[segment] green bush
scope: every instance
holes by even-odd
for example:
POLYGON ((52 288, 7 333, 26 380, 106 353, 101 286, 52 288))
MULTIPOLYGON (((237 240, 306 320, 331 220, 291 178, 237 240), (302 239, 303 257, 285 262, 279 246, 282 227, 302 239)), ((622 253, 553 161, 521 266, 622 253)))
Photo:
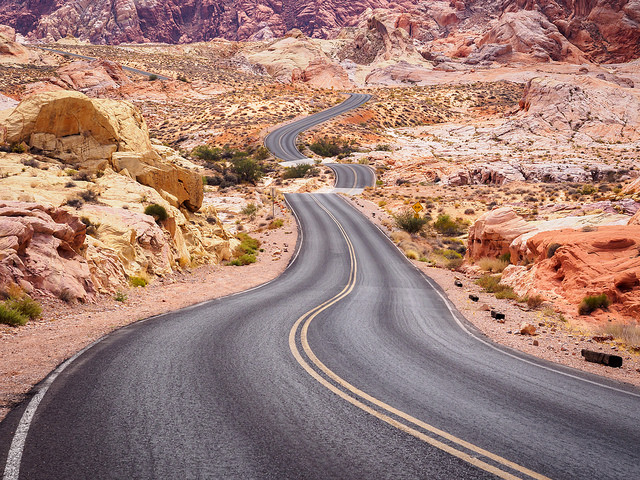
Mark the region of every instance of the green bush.
POLYGON ((242 232, 237 235, 238 238, 242 243, 237 247, 236 252, 238 255, 249 254, 255 254, 259 248, 260 244, 259 240, 251 237, 247 233, 242 232))
POLYGON ((495 294, 496 298, 501 299, 516 299, 517 296, 511 287, 500 283, 501 279, 501 275, 485 275, 476 280, 476 284, 483 288, 486 292, 495 294))
POLYGON ((395 223, 397 227, 411 234, 415 234, 420 232, 428 222, 428 219, 423 217, 416 217, 412 210, 408 210, 400 214, 394 216, 395 223))
POLYGON ((288 167, 285 168, 282 177, 283 179, 302 178, 309 174, 314 174, 318 171, 313 165, 309 164, 299 164, 294 166, 288 167))
POLYGON ((603 293, 599 295, 593 296, 586 296, 582 301, 579 306, 578 310, 580 315, 587 315, 600 308, 606 309, 611 303, 606 294, 603 293))
POLYGON ((477 265, 479 266, 481 270, 494 273, 501 273, 509 264, 505 261, 500 259, 484 257, 477 261, 477 265))
POLYGON ((134 287, 146 287, 148 283, 146 279, 142 277, 137 276, 133 276, 129 278, 129 283, 134 287))
POLYGON ((168 214, 165 208, 162 206, 154 203, 146 207, 144 211, 145 214, 153 217, 157 220, 163 221, 168 218, 168 214))
POLYGON ((463 221, 456 221, 452 220, 450 216, 446 214, 440 214, 434 223, 434 228, 438 233, 449 236, 458 236, 464 233, 465 227, 468 225, 463 221))
POLYGON ((242 210, 242 214, 250 217, 254 217, 258 211, 258 207, 253 203, 248 203, 242 210))
POLYGON ((121 291, 117 291, 114 296, 114 300, 120 302, 124 302, 128 299, 127 294, 121 291))
POLYGON ((12 326, 21 326, 25 325, 29 321, 29 317, 11 308, 4 304, 0 303, 0 323, 12 326))
POLYGON ((191 151, 191 155, 195 157, 208 162, 212 162, 219 161, 222 157, 222 150, 215 147, 211 147, 207 145, 201 145, 196 147, 191 151))
POLYGON ((267 228, 270 230, 273 230, 282 227, 284 224, 284 220, 279 218, 277 219, 275 219, 270 222, 267 228))
POLYGON ((237 266, 242 266, 257 262, 256 261, 256 255, 254 254, 244 254, 229 262, 230 265, 237 266))
POLYGON ((347 155, 351 153, 355 150, 351 144, 336 137, 324 137, 310 144, 309 147, 313 152, 322 157, 334 157, 340 155, 347 155))
POLYGON ((148 76, 148 81, 154 81, 158 80, 158 76, 156 74, 152 74, 148 76))
POLYGON ((232 172, 236 175, 240 181, 254 184, 262 178, 263 174, 262 166, 253 158, 246 156, 240 156, 232 159, 232 172))
POLYGON ((35 319, 40 317, 42 313, 42 309, 39 304, 35 301, 28 295, 24 294, 19 298, 11 298, 5 302, 5 307, 15 311, 29 319, 35 319))

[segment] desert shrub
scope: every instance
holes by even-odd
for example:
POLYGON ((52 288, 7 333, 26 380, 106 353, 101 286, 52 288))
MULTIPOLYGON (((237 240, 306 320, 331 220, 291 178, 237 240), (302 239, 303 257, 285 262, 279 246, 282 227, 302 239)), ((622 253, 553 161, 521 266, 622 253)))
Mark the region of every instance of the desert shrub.
POLYGON ((83 172, 79 172, 72 176, 75 181, 79 181, 90 182, 91 180, 91 175, 86 171, 81 171, 83 172))
POLYGON ((12 326, 20 326, 25 325, 28 321, 28 317, 13 309, 4 304, 0 303, 0 323, 12 326))
POLYGON ((544 300, 540 295, 532 295, 534 296, 529 296, 526 301, 528 307, 534 309, 538 308, 539 307, 543 304, 544 300))
POLYGON ((453 220, 449 215, 445 214, 440 214, 434 223, 433 226, 436 231, 441 234, 451 236, 458 236, 464 233, 464 229, 467 225, 463 222, 453 220))
POLYGON ((378 151, 385 151, 389 152, 392 151, 391 146, 387 144, 380 144, 376 146, 375 150, 378 151))
POLYGON ((404 212, 393 217, 397 227, 411 234, 415 234, 420 232, 428 222, 428 219, 421 217, 416 217, 410 209, 404 212))
POLYGON ((258 207, 253 203, 248 203, 242 210, 242 214, 250 217, 254 217, 258 211, 258 207))
POLYGON ((205 176, 206 183, 207 185, 216 186, 220 185, 223 180, 224 180, 222 176, 220 175, 217 175, 213 176, 205 176))
POLYGON ((76 184, 74 182, 70 181, 65 184, 65 188, 72 188, 76 186, 76 184))
POLYGON ((232 159, 232 171, 240 181, 255 184, 263 175, 263 171, 262 166, 254 159, 249 157, 242 156, 232 159))
POLYGON ((507 253, 500 255, 498 258, 503 261, 510 265, 511 261, 511 256, 510 252, 507 252, 507 253))
POLYGON ((191 155, 195 157, 208 162, 212 162, 219 161, 221 158, 222 150, 215 147, 211 147, 207 145, 201 145, 196 147, 191 151, 191 155))
POLYGON ((498 299, 509 299, 514 300, 518 298, 518 297, 513 290, 512 287, 502 285, 500 290, 496 292, 495 293, 495 297, 498 299))
POLYGON ((269 150, 265 147, 261 146, 256 149, 254 153, 254 157, 259 161, 263 161, 267 159, 271 154, 269 150))
POLYGON ((308 145, 310 149, 316 154, 323 157, 332 157, 342 155, 347 155, 351 153, 355 150, 350 143, 335 137, 331 138, 326 136, 308 145))
POLYGON ((144 212, 145 214, 154 217, 158 221, 163 221, 168 218, 168 214, 166 210, 163 206, 154 203, 154 204, 149 205, 145 208, 144 212))
POLYGON ((547 250, 547 258, 552 258, 555 254, 557 250, 561 247, 561 245, 557 243, 554 243, 550 244, 547 250))
POLYGON ((486 257, 479 259, 476 263, 481 269, 481 270, 494 273, 500 273, 508 266, 508 262, 497 258, 491 258, 486 257))
POLYGON ((317 169, 313 165, 309 164, 300 164, 285 168, 282 177, 283 179, 302 178, 308 175, 312 175, 317 173, 317 169))
POLYGON ((452 259, 448 259, 445 263, 445 268, 453 270, 456 270, 462 266, 463 262, 463 258, 454 258, 452 259))
POLYGON ((42 309, 40 305, 27 294, 24 294, 18 298, 11 298, 5 302, 5 306, 11 309, 16 311, 29 319, 35 319, 40 317, 42 313, 42 309))
POLYGON ((81 216, 81 221, 86 227, 86 232, 88 235, 95 236, 97 233, 100 226, 100 224, 98 223, 94 223, 87 217, 83 216, 82 218, 81 216))
POLYGON ((146 279, 143 277, 137 276, 133 276, 129 278, 129 283, 134 287, 146 287, 148 283, 146 279))
POLYGON ((76 198, 66 199, 66 205, 76 209, 81 207, 83 205, 84 201, 78 198, 76 198))
POLYGON ((117 291, 114 296, 114 300, 118 302, 126 302, 126 301, 128 297, 125 293, 121 291, 117 291))
POLYGON ((275 219, 270 222, 267 227, 269 230, 273 230, 282 227, 284 224, 284 220, 279 218, 277 219, 275 219))
POLYGON ((613 336, 616 339, 628 345, 635 346, 636 348, 640 347, 640 324, 607 323, 604 327, 602 333, 613 336))
POLYGON ((606 309, 611 303, 606 294, 603 293, 599 295, 593 296, 586 296, 582 301, 579 306, 578 310, 580 315, 587 315, 600 308, 606 309))
POLYGON ((27 158, 29 159, 23 159, 21 163, 26 166, 34 168, 39 168, 39 163, 36 159, 32 158, 27 158))
POLYGON ((464 214, 467 215, 471 215, 475 214, 475 210, 471 208, 467 208, 469 209, 465 209, 464 214))
POLYGON ((451 260, 452 259, 461 259, 462 255, 458 252, 456 250, 450 249, 445 249, 438 252, 438 253, 447 259, 451 260))
POLYGON ((248 254, 243 254, 238 257, 237 258, 230 261, 229 264, 233 266, 242 266, 247 265, 253 263, 255 263, 257 259, 255 254, 250 254, 246 253, 248 254))
POLYGON ((513 291, 512 287, 506 285, 500 284, 501 276, 499 275, 494 275, 488 274, 477 279, 475 283, 484 289, 487 293, 494 293, 496 297, 500 299, 505 298, 512 299, 516 299, 517 297, 513 291))
POLYGON ((255 254, 260 246, 260 242, 256 239, 251 237, 245 233, 238 233, 237 238, 242 242, 236 249, 236 256, 240 257, 245 254, 251 255, 255 254))
POLYGON ((183 82, 188 83, 187 77, 181 74, 180 74, 175 78, 179 81, 183 82))
POLYGON ((27 148, 25 144, 23 143, 18 143, 20 144, 15 144, 10 147, 12 153, 20 153, 18 154, 25 153, 27 150, 27 148))
POLYGON ((152 74, 148 76, 148 81, 154 81, 158 80, 158 76, 156 74, 152 74))
POLYGON ((92 190, 84 190, 86 191, 82 191, 79 195, 83 201, 87 202, 88 203, 92 203, 97 201, 97 194, 92 190))
POLYGON ((416 260, 420 257, 419 253, 414 250, 407 250, 405 253, 406 257, 412 260, 416 260))

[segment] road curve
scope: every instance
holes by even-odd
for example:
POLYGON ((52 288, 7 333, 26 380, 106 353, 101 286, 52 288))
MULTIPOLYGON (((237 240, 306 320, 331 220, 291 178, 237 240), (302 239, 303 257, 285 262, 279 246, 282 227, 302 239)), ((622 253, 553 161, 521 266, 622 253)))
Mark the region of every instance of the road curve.
MULTIPOLYGON (((344 479, 611 478, 640 478, 640 391, 499 347, 476 335, 432 285, 374 225, 336 194, 296 194, 286 197, 300 222, 302 237, 296 259, 280 278, 258 289, 206 303, 122 328, 91 348, 60 373, 41 400, 31 422, 21 455, 5 468, 4 480, 39 478, 55 479, 114 478, 344 479)), ((0 426, 0 454, 7 459, 7 452, 25 410, 25 406, 14 410, 0 426)))
MULTIPOLYGON (((37 48, 54 53, 75 58, 83 59, 92 61, 98 58, 94 57, 78 54, 60 50, 42 47, 33 45, 32 47, 37 48)), ((150 77, 155 75, 158 80, 170 80, 170 78, 165 76, 149 72, 126 66, 122 66, 123 70, 134 73, 150 77)))
MULTIPOLYGON (((373 96, 366 94, 350 93, 347 100, 331 108, 280 127, 269 134, 264 141, 265 146, 280 160, 282 165, 287 166, 303 163, 313 163, 313 160, 305 156, 297 149, 296 140, 300 133, 358 107, 370 100, 373 96)), ((371 168, 365 165, 357 164, 326 163, 334 171, 336 179, 334 193, 354 194, 361 193, 364 188, 375 184, 375 174, 371 168)))

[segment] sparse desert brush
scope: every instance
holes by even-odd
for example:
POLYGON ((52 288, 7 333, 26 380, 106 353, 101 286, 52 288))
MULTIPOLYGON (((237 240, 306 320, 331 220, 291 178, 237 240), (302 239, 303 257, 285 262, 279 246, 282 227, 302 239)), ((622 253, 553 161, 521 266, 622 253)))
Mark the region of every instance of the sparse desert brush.
POLYGON ((246 253, 248 254, 243 254, 229 262, 229 265, 238 266, 242 266, 247 265, 253 263, 255 263, 257 259, 255 254, 250 254, 246 253))
POLYGON ((168 214, 166 210, 163 206, 153 203, 155 204, 148 205, 143 212, 147 215, 154 217, 156 221, 162 221, 167 220, 168 214))
POLYGON ((640 349, 640 324, 636 323, 631 323, 627 324, 621 323, 607 323, 602 329, 601 333, 612 336, 617 340, 622 342, 629 346, 633 346, 640 349))
POLYGON ((395 221, 396 226, 410 234, 416 234, 420 232, 425 226, 429 220, 424 217, 416 217, 411 209, 404 212, 393 217, 395 221))
POLYGON ((284 224, 284 220, 279 218, 277 219, 275 219, 270 222, 267 227, 269 230, 273 230, 282 227, 284 224))
POLYGON ((121 291, 117 291, 114 296, 114 300, 118 302, 126 302, 127 298, 128 298, 127 294, 121 291))
POLYGON ((578 311, 580 315, 588 315, 594 311, 601 308, 606 309, 611 303, 606 294, 603 293, 599 295, 593 296, 586 296, 582 301, 579 306, 578 311))
MULTIPOLYGON (((257 251, 260 246, 260 242, 256 239, 251 237, 245 233, 240 233, 236 236, 242 243, 236 248, 235 252, 236 259, 244 255, 255 255, 257 251)), ((253 263, 252 261, 248 263, 253 263)))
POLYGON ((544 298, 539 295, 534 295, 532 296, 528 296, 526 302, 528 307, 533 309, 537 309, 538 308, 543 304, 544 300, 544 298))
POLYGON ((551 244, 550 244, 547 250, 547 258, 552 258, 555 254, 558 249, 562 246, 558 243, 553 243, 551 244))
POLYGON ((301 164, 285 168, 282 174, 282 179, 304 178, 305 176, 309 176, 317 174, 318 172, 317 168, 310 164, 301 164))
POLYGON ((497 275, 487 274, 477 279, 475 283, 484 289, 486 292, 495 294, 496 298, 501 299, 516 299, 517 296, 511 287, 500 283, 501 279, 501 275, 497 275))
POLYGON ((2 303, 0 303, 0 323, 12 326, 20 326, 25 325, 28 321, 28 316, 24 315, 17 311, 2 303))
POLYGON ((466 228, 469 224, 469 222, 465 220, 459 219, 453 220, 449 215, 445 214, 440 214, 434 223, 433 226, 436 231, 441 234, 451 236, 458 236, 463 234, 466 228))
POLYGON ((414 250, 406 250, 405 253, 406 257, 412 260, 418 260, 420 257, 419 253, 414 250))
POLYGON ((17 298, 11 298, 5 302, 5 306, 18 312, 23 315, 29 319, 35 319, 40 317, 42 313, 42 309, 39 304, 28 295, 24 293, 21 297, 17 298))
POLYGON ((129 278, 129 283, 134 287, 146 287, 148 283, 147 279, 143 277, 139 276, 133 276, 129 278))
POLYGON ((391 232, 390 237, 394 243, 398 244, 402 242, 407 242, 411 240, 411 236, 406 232, 404 231, 395 231, 391 232))
POLYGON ((479 259, 476 263, 483 271, 495 273, 500 273, 510 264, 506 261, 502 260, 498 258, 493 258, 486 257, 479 259))
POLYGON ((258 210, 258 207, 253 203, 248 203, 242 210, 242 214, 247 216, 250 217, 255 217, 256 214, 258 210))

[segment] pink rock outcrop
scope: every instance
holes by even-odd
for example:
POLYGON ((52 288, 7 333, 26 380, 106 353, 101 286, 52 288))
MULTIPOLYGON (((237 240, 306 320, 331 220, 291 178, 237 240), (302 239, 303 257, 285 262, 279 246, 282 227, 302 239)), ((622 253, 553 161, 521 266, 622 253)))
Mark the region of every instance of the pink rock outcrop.
POLYGON ((532 264, 528 266, 509 266, 503 273, 502 282, 514 287, 518 294, 536 294, 541 292, 552 298, 560 298, 577 308, 585 297, 606 294, 611 303, 607 313, 601 310, 591 314, 597 319, 604 320, 612 314, 626 320, 640 319, 640 258, 637 254, 640 247, 640 224, 627 226, 602 226, 593 231, 566 229, 538 233, 527 241, 527 247, 532 257, 532 264))
POLYGON ((485 257, 496 257, 510 252, 510 246, 513 240, 522 235, 534 230, 535 226, 527 222, 509 207, 502 207, 487 212, 479 217, 469 230, 467 258, 476 260, 485 257))
POLYGON ((36 203, 13 202, 1 201, 0 206, 0 278, 4 282, 14 282, 29 292, 36 290, 50 293, 64 299, 86 301, 95 291, 91 278, 89 267, 82 254, 85 247, 86 227, 79 218, 60 208, 48 207, 36 203))

